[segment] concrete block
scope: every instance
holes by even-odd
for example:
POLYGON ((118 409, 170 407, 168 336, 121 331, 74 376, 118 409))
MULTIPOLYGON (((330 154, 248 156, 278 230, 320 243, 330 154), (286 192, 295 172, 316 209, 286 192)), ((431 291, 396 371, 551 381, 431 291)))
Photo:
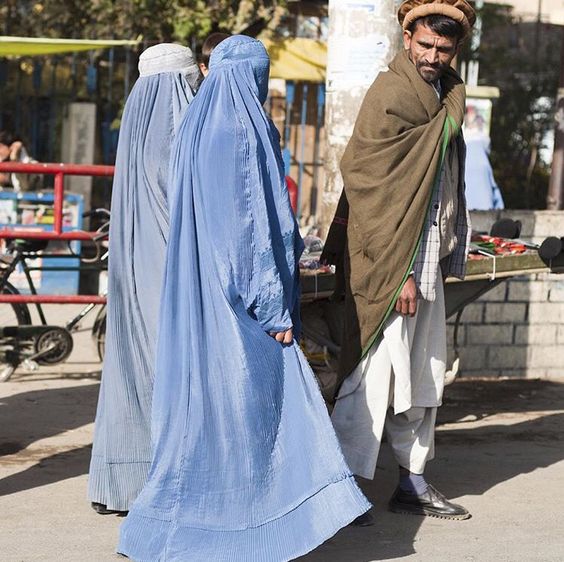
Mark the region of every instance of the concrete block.
POLYGON ((461 321, 465 324, 472 323, 482 323, 484 318, 484 304, 478 302, 467 305, 464 310, 461 321))
POLYGON ((549 380, 555 380, 559 382, 561 382, 563 377, 564 377, 564 366, 562 367, 554 368, 550 368, 546 369, 543 378, 545 378, 549 380))
POLYGON ((545 303, 531 303, 529 306, 529 311, 528 320, 530 324, 547 324, 551 323, 556 324, 564 323, 564 303, 556 303, 549 302, 545 303))
POLYGON ((521 279, 517 280, 509 281, 508 301, 513 302, 544 302, 548 301, 549 291, 551 288, 551 283, 543 281, 530 281, 527 279, 521 279))
POLYGON ((494 368, 507 369, 526 369, 528 366, 528 347, 524 346, 514 346, 490 346, 488 353, 488 366, 494 368))
POLYGON ((564 323, 557 327, 557 331, 556 342, 559 344, 564 344, 564 323))
POLYGON ((564 281, 560 280, 561 281, 551 283, 549 294, 549 302, 564 302, 564 281))
POLYGON ((515 334, 514 343, 518 345, 549 345, 557 343, 557 335, 559 327, 554 324, 524 324, 524 325, 515 325, 515 334))
POLYGON ((557 211, 535 211, 535 217, 534 236, 545 238, 549 236, 562 236, 564 232, 564 213, 557 211))
POLYGON ((464 370, 465 373, 469 373, 477 370, 484 369, 489 366, 487 363, 487 346, 465 346, 459 350, 460 360, 460 368, 464 370))
POLYGON ((471 211, 470 214, 473 231, 480 232, 489 233, 492 226, 499 216, 499 211, 495 211, 471 211))
POLYGON ((500 325, 472 325, 467 327, 467 342, 469 345, 476 344, 481 345, 504 344, 511 344, 513 341, 513 324, 502 324, 500 325))
POLYGON ((480 297, 479 302, 505 302, 507 297, 508 283, 504 282, 502 283, 480 297))
POLYGON ((564 368, 564 345, 549 345, 545 346, 537 345, 530 348, 530 356, 528 366, 532 368, 564 368))
POLYGON ((527 308, 527 304, 523 303, 486 303, 485 322, 488 323, 507 323, 523 322, 526 320, 527 308))

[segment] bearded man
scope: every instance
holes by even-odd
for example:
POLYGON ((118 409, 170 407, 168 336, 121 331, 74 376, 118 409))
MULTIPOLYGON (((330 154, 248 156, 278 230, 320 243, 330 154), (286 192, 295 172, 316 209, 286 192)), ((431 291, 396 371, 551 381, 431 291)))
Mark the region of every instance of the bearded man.
MULTIPOLYGON (((379 75, 367 93, 341 164, 345 188, 327 245, 331 249, 347 221, 347 245, 344 260, 348 291, 345 300, 346 317, 341 362, 342 381, 332 416, 347 462, 354 474, 373 479, 384 428, 400 470, 399 484, 389 504, 391 511, 453 519, 468 519, 471 514, 464 508, 449 501, 424 479, 425 464, 434 457, 434 430, 437 408, 441 404, 446 366, 446 326, 443 281, 447 276, 464 277, 470 229, 464 191, 465 147, 461 132, 465 105, 465 86, 451 64, 464 38, 469 35, 476 15, 466 0, 406 0, 399 8, 398 19, 403 28, 404 50, 395 57, 387 71, 379 75)), ((357 524, 371 524, 366 517, 357 524)))

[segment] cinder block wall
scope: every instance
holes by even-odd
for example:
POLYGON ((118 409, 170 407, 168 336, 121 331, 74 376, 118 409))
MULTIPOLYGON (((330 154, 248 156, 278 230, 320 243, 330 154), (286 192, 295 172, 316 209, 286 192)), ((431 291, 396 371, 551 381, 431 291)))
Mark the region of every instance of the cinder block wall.
MULTIPOLYGON (((538 274, 530 276, 512 278, 498 286, 464 310, 458 336, 461 376, 468 376, 549 378, 564 377, 564 275, 538 274)), ((564 236, 564 212, 542 211, 494 211, 488 212, 472 212, 473 230, 489 232, 490 227, 498 218, 508 217, 523 222, 522 238, 540 243, 548 236, 564 236)), ((451 348, 449 354, 452 359, 453 325, 452 319, 449 323, 448 340, 451 348)))

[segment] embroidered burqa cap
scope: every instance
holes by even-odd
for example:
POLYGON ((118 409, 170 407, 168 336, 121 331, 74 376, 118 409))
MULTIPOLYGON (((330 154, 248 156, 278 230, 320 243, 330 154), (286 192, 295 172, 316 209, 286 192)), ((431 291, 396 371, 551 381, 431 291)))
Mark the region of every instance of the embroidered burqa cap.
POLYGON ((144 77, 167 72, 176 72, 183 74, 192 88, 196 88, 201 79, 201 74, 196 60, 191 49, 182 45, 171 43, 162 43, 149 47, 140 54, 138 68, 140 77, 144 77))
POLYGON ((470 31, 476 20, 476 15, 474 10, 467 0, 406 0, 401 5, 398 12, 398 20, 403 29, 408 29, 411 24, 417 19, 431 15, 443 15, 451 18, 460 23, 464 29, 465 35, 469 35, 470 31))

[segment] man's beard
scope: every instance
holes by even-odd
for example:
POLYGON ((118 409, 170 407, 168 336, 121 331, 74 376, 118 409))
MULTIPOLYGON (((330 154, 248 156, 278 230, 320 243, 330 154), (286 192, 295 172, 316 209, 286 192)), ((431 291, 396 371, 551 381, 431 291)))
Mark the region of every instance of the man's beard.
POLYGON ((445 64, 430 64, 424 60, 420 60, 416 62, 416 68, 421 77, 426 81, 430 83, 435 82, 441 78, 449 66, 445 64))

